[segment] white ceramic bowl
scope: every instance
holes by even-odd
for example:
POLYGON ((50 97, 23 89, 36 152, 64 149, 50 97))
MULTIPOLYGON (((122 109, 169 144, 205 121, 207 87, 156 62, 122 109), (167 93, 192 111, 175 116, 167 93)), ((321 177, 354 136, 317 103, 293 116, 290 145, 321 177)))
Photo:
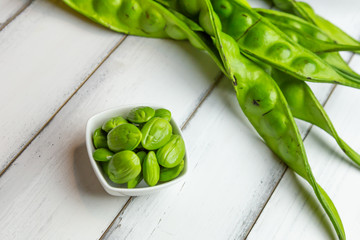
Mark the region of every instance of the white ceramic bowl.
MULTIPOLYGON (((95 150, 92 140, 92 136, 95 130, 103 125, 104 122, 113 117, 120 116, 126 117, 129 111, 140 105, 125 105, 119 107, 107 110, 99 113, 90 118, 87 123, 86 130, 86 144, 87 150, 91 164, 96 175, 99 180, 105 191, 112 195, 117 196, 138 196, 150 194, 171 186, 183 180, 187 173, 188 157, 185 140, 182 134, 181 130, 175 121, 172 118, 170 122, 171 123, 174 134, 179 134, 183 139, 185 143, 185 156, 184 158, 185 164, 184 168, 182 172, 178 177, 171 181, 163 183, 159 183, 155 186, 150 187, 143 180, 139 183, 137 187, 132 189, 128 189, 126 184, 119 184, 113 183, 103 171, 99 163, 93 159, 92 155, 95 150)), ((160 106, 149 105, 145 105, 155 109, 164 108, 160 106)))

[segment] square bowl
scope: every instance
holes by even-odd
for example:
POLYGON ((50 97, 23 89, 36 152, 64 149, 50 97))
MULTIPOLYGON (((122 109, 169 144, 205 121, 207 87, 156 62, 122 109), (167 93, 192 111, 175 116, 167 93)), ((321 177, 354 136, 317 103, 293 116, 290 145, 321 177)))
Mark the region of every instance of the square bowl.
POLYGON ((162 183, 158 183, 157 185, 151 187, 146 184, 143 179, 136 188, 128 189, 126 184, 117 184, 111 181, 108 177, 103 171, 100 163, 93 159, 93 153, 95 149, 93 144, 92 137, 95 130, 102 126, 104 122, 113 117, 120 116, 126 117, 130 110, 136 107, 141 106, 148 106, 154 109, 165 108, 161 106, 149 105, 124 105, 101 112, 95 115, 88 120, 86 127, 86 145, 91 165, 98 179, 105 190, 105 191, 111 195, 118 196, 137 196, 146 195, 157 192, 161 190, 171 186, 179 182, 183 181, 187 173, 188 159, 188 155, 186 147, 186 143, 184 137, 180 128, 173 118, 171 119, 170 123, 173 130, 173 134, 177 134, 181 136, 184 141, 185 146, 184 168, 178 177, 170 181, 162 183))

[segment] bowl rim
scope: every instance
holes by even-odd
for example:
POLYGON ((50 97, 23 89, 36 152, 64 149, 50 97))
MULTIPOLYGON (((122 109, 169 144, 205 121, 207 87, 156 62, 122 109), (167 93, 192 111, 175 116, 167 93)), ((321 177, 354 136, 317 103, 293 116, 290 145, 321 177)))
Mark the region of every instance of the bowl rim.
POLYGON ((189 157, 188 154, 186 141, 183 135, 181 128, 172 117, 170 123, 175 130, 176 128, 177 133, 181 136, 184 141, 185 145, 185 157, 184 155, 185 166, 181 175, 170 181, 161 183, 161 184, 153 186, 129 188, 121 187, 115 187, 110 185, 103 174, 96 161, 92 155, 95 148, 94 148, 92 139, 93 131, 91 128, 92 122, 104 115, 109 114, 115 111, 123 111, 129 108, 129 109, 142 106, 147 106, 151 107, 155 109, 163 108, 167 109, 172 112, 170 109, 160 105, 154 104, 128 104, 124 105, 120 105, 116 107, 109 108, 103 111, 97 113, 90 117, 87 122, 86 127, 86 146, 90 162, 95 173, 95 174, 103 187, 109 194, 114 195, 111 192, 121 193, 125 195, 129 195, 136 196, 141 193, 148 192, 148 193, 157 191, 163 189, 180 182, 183 181, 188 171, 188 161, 189 157))

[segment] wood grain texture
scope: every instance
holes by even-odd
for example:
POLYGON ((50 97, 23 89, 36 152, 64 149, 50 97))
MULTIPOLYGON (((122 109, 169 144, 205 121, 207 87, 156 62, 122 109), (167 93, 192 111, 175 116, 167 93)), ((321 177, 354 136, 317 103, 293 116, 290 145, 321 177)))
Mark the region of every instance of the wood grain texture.
POLYGON ((0 30, 5 27, 8 23, 24 10, 32 1, 33 0, 4 0, 0 1, 0 30))
POLYGON ((39 0, 32 4, 6 28, 0 32, 0 76, 2 83, 2 93, 0 97, 0 107, 2 114, 0 129, 1 134, 0 141, 0 173, 46 123, 52 116, 104 59, 123 36, 98 26, 76 14, 59 1, 46 1, 39 0))
MULTIPOLYGON (((247 239, 255 239, 337 239, 336 233, 309 186, 301 179, 288 170, 247 239)), ((324 132, 313 127, 305 142, 308 158, 318 182, 322 185, 334 202, 342 219, 347 237, 347 239, 357 239, 360 234, 359 226, 360 209, 358 205, 360 198, 359 190, 360 174, 359 167, 355 166, 339 148, 334 140, 324 132)), ((358 123, 360 112, 356 105, 360 98, 360 90, 337 86, 327 103, 325 108, 341 137, 356 150, 360 153, 359 140, 360 129, 358 123)), ((360 6, 359 2, 347 0, 343 2, 330 1, 331 7, 324 8, 324 1, 308 1, 318 13, 330 20, 345 30, 351 35, 359 39, 360 32, 357 28, 357 24, 360 20, 358 13, 360 6)), ((360 73, 360 58, 357 54, 351 60, 350 66, 360 73)))
POLYGON ((128 199, 109 196, 102 188, 91 169, 85 146, 85 127, 87 119, 94 114, 108 108, 124 104, 150 103, 165 105, 173 111, 173 116, 180 124, 186 120, 219 73, 218 69, 207 55, 196 50, 185 42, 128 37, 122 44, 64 107, 0 179, 0 234, 3 239, 37 239, 98 239, 128 199))

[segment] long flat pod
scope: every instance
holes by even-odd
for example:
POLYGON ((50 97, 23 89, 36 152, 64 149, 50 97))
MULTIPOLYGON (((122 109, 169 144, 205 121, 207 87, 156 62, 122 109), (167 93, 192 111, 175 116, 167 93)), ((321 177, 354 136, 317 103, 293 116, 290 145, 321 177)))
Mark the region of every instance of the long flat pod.
POLYGON ((345 51, 353 51, 360 50, 360 45, 355 45, 341 44, 337 43, 329 37, 326 33, 316 26, 308 22, 303 19, 293 15, 286 13, 278 11, 267 9, 256 8, 254 10, 273 24, 290 37, 296 42, 315 53, 322 52, 345 51))
POLYGON ((96 0, 92 1, 84 0, 64 0, 65 3, 75 10, 100 24, 115 31, 127 34, 155 38, 168 38, 178 40, 189 40, 192 45, 200 49, 207 51, 222 71, 223 67, 221 61, 210 37, 201 31, 197 32, 191 29, 188 25, 193 26, 196 30, 196 25, 191 25, 191 20, 179 14, 176 15, 157 2, 150 0, 96 0))
POLYGON ((333 125, 330 119, 310 88, 306 83, 286 74, 275 69, 273 69, 271 75, 278 84, 286 99, 288 103, 292 113, 295 118, 301 119, 315 125, 319 127, 334 137, 334 138, 340 147, 343 151, 352 161, 358 165, 360 165, 360 155, 350 147, 340 138, 333 125))
POLYGON ((314 25, 296 16, 289 14, 267 9, 256 9, 256 11, 270 21, 294 41, 314 52, 316 52, 318 56, 334 68, 336 72, 344 78, 348 79, 351 81, 360 81, 360 75, 353 71, 341 57, 338 52, 326 52, 330 50, 335 51, 346 50, 355 50, 360 46, 348 45, 340 45, 336 43, 323 31, 314 25))
POLYGON ((285 34, 260 15, 250 8, 234 0, 228 1, 231 6, 232 12, 228 15, 224 15, 221 7, 214 9, 219 16, 223 25, 223 31, 233 37, 237 42, 241 51, 285 72, 305 81, 336 83, 358 88, 360 87, 360 81, 345 79, 340 75, 329 65, 319 57, 310 51, 302 47, 291 39, 285 34))
POLYGON ((318 15, 315 12, 310 5, 304 2, 298 2, 294 0, 273 0, 274 4, 280 9, 291 13, 303 18, 309 22, 317 26, 329 35, 332 39, 338 43, 343 44, 356 45, 360 45, 360 42, 356 40, 343 31, 338 27, 329 21, 318 15))
POLYGON ((215 40, 222 59, 235 88, 238 101, 245 114, 259 134, 273 151, 290 167, 297 173, 309 182, 313 188, 316 195, 330 219, 340 239, 346 239, 345 234, 341 220, 334 205, 329 197, 326 193, 315 180, 308 162, 302 140, 294 120, 280 89, 271 77, 257 65, 241 55, 236 43, 233 38, 219 30, 221 28, 215 17, 215 13, 209 0, 205 0, 207 4, 209 15, 214 31, 215 40), (244 68, 251 70, 251 75, 244 73, 244 68))

